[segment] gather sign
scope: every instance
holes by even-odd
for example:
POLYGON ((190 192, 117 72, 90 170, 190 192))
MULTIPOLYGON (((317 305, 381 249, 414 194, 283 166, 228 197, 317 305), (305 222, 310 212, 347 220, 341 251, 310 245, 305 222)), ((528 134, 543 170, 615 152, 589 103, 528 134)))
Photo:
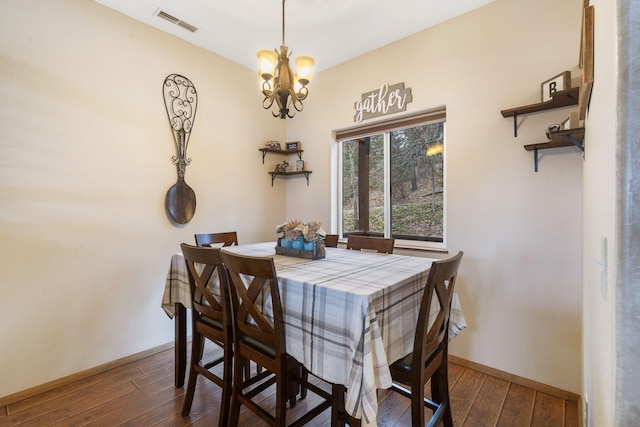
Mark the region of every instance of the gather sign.
POLYGON ((392 85, 384 84, 377 90, 370 91, 362 94, 360 101, 355 102, 354 106, 356 111, 354 121, 358 123, 363 120, 404 111, 406 110, 406 104, 412 101, 411 88, 405 88, 403 82, 392 85))

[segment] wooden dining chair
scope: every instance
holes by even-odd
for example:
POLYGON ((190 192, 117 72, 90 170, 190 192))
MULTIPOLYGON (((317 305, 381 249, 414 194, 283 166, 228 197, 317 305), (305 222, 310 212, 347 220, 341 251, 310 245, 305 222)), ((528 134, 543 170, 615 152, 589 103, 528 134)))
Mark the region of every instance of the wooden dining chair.
POLYGON ((223 247, 238 245, 237 233, 234 231, 230 232, 210 233, 203 233, 195 234, 195 241, 197 246, 206 246, 210 247, 214 245, 222 243, 223 247))
POLYGON ((198 375, 202 375, 222 388, 221 406, 219 420, 219 427, 228 427, 228 420, 232 388, 232 333, 231 314, 227 288, 227 277, 221 262, 219 248, 198 247, 183 243, 181 249, 187 266, 192 307, 192 347, 188 383, 182 410, 182 416, 187 416, 190 412, 198 375), (222 348, 223 352, 222 356, 210 361, 203 361, 203 355, 206 339, 222 348), (221 376, 214 374, 211 369, 222 364, 222 372, 221 376))
POLYGON ((337 248, 339 238, 339 234, 326 234, 324 239, 326 248, 327 247, 332 247, 337 248))
POLYGON ((308 373, 301 364, 286 352, 285 327, 275 266, 272 258, 247 256, 221 251, 221 257, 228 273, 229 291, 232 309, 235 358, 233 388, 229 421, 229 425, 238 426, 241 404, 246 407, 271 426, 286 426, 286 402, 295 407, 297 387, 301 386, 313 392, 322 398, 319 404, 308 410, 293 422, 296 426, 305 424, 331 406, 332 395, 306 380, 308 373), (260 404, 260 393, 275 383, 275 415, 260 404), (252 360, 264 368, 264 372, 249 379, 244 379, 242 365, 245 360, 252 360), (269 301, 272 308, 265 310, 264 301, 269 301))
POLYGON ((393 383, 391 389, 411 399, 411 417, 413 426, 425 426, 425 405, 434 412, 427 426, 432 427, 441 420, 445 427, 453 427, 448 384, 448 336, 451 307, 458 269, 464 253, 460 251, 457 255, 448 259, 432 263, 422 298, 412 353, 394 363, 390 367, 393 383), (430 311, 433 300, 437 301, 438 310, 433 324, 429 327, 430 311), (431 399, 424 398, 424 387, 429 378, 431 382, 431 399), (409 390, 399 384, 411 386, 409 390))
POLYGON ((365 250, 376 251, 379 253, 385 253, 392 254, 393 252, 395 239, 391 238, 374 237, 357 235, 353 235, 349 234, 347 238, 346 248, 354 250, 365 250))

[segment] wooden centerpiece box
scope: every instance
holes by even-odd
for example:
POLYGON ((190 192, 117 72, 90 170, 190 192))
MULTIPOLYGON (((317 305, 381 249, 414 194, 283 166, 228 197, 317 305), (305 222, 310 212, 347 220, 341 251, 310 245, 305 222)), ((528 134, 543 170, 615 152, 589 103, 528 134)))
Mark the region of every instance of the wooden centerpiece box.
POLYGON ((297 249, 292 248, 283 246, 283 238, 278 238, 277 246, 275 248, 276 254, 294 257, 303 258, 314 260, 325 258, 325 249, 324 242, 313 242, 313 250, 297 249))

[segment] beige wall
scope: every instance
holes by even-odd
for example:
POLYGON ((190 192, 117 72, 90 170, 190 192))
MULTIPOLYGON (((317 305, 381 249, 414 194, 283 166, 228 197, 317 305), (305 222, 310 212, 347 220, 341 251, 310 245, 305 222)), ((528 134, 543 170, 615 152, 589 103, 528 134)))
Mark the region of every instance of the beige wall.
POLYGON ((513 120, 501 117, 500 110, 540 102, 540 83, 565 70, 577 71, 580 38, 581 0, 551 1, 499 0, 480 9, 316 75, 303 113, 287 124, 287 139, 302 141, 308 167, 313 170, 309 188, 301 181, 289 181, 287 193, 287 216, 330 222, 332 130, 353 126, 354 104, 364 92, 376 89, 382 84, 403 82, 412 89, 413 102, 408 105, 408 113, 446 105, 447 235, 449 252, 465 251, 458 289, 469 327, 452 342, 451 352, 457 356, 580 394, 581 390, 581 256, 582 154, 574 147, 541 152, 539 173, 534 173, 532 154, 522 148, 526 144, 546 141, 544 131, 548 125, 565 120, 572 108, 523 116, 518 137, 513 137, 513 120))
POLYGON ((574 147, 543 152, 538 173, 533 172, 533 156, 521 146, 544 140, 545 126, 565 119, 571 108, 524 116, 517 139, 513 137, 512 120, 502 118, 500 110, 539 101, 540 82, 565 70, 577 71, 581 0, 528 2, 523 0, 502 0, 316 75, 304 111, 285 124, 261 110, 255 73, 92 3, 78 0, 47 2, 9 0, 0 7, 0 93, 5 101, 0 107, 0 124, 5 133, 0 141, 0 257, 4 260, 0 320, 0 397, 170 341, 173 327, 159 306, 168 260, 180 241, 190 241, 196 231, 237 229, 243 242, 271 239, 273 226, 286 218, 319 219, 328 227, 331 222, 332 131, 353 125, 353 104, 362 94, 385 83, 404 82, 414 93, 408 112, 447 106, 448 251, 465 250, 459 291, 469 326, 451 345, 452 354, 574 392, 581 392, 582 173, 585 162, 574 147), (169 159, 174 153, 160 91, 163 78, 174 71, 188 76, 197 87, 201 101, 188 153, 193 160, 186 177, 198 196, 198 210, 191 224, 173 227, 163 212, 163 196, 176 177, 169 159), (279 159, 268 158, 263 167, 257 148, 266 140, 301 140, 307 167, 313 171, 308 188, 304 178, 278 179, 272 188, 266 170, 279 159), (49 354, 49 363, 41 363, 42 354, 49 354))
POLYGON ((285 125, 262 110, 254 72, 129 19, 91 1, 79 0, 7 0, 0 5, 0 197, 0 257, 2 264, 0 327, 0 396, 7 395, 168 342, 173 339, 173 324, 160 308, 163 286, 171 254, 179 250, 179 242, 192 242, 195 232, 237 230, 242 243, 272 239, 274 226, 284 218, 284 187, 272 186, 257 148, 268 139, 284 139, 285 125), (192 160, 185 177, 198 196, 194 220, 184 226, 173 226, 164 212, 164 195, 176 179, 176 171, 170 159, 175 150, 163 103, 162 82, 169 73, 181 73, 193 80, 199 95, 198 111, 187 154, 192 160))

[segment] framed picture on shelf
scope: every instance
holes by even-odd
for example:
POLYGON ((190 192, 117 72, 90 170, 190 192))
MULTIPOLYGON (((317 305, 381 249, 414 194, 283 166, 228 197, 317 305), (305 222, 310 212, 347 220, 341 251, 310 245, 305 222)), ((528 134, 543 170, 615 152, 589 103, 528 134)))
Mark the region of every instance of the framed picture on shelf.
POLYGON ((298 171, 304 171, 304 160, 296 160, 295 166, 295 170, 298 171))
POLYGON ((541 84, 541 98, 542 102, 546 102, 552 100, 552 97, 555 92, 562 91, 570 88, 571 82, 571 75, 570 71, 564 71, 556 76, 552 77, 541 84))
POLYGON ((298 141, 294 141, 296 142, 287 142, 286 145, 286 149, 290 151, 295 150, 300 150, 300 142, 298 141))

